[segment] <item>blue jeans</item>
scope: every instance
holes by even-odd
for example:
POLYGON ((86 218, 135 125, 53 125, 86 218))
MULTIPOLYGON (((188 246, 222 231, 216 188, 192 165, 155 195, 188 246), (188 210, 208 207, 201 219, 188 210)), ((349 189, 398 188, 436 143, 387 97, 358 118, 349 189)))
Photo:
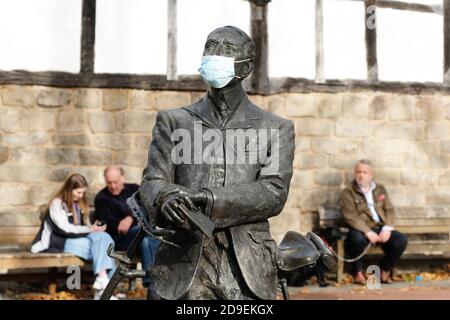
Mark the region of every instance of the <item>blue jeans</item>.
POLYGON ((108 271, 110 275, 113 273, 116 267, 114 260, 107 255, 107 250, 110 244, 113 243, 113 239, 105 232, 93 232, 84 237, 78 238, 68 238, 65 243, 64 252, 73 254, 86 260, 93 260, 93 266, 94 274, 97 274, 103 270, 108 271))
MULTIPOLYGON (((143 270, 147 270, 151 265, 153 265, 155 254, 160 242, 156 239, 149 236, 144 237, 139 246, 139 251, 141 259, 142 265, 143 270)), ((116 250, 123 251, 127 250, 138 233, 140 229, 139 224, 130 228, 127 234, 123 235, 122 234, 115 237, 115 246, 116 250)), ((143 285, 148 286, 150 282, 150 278, 146 277, 143 280, 143 285)))

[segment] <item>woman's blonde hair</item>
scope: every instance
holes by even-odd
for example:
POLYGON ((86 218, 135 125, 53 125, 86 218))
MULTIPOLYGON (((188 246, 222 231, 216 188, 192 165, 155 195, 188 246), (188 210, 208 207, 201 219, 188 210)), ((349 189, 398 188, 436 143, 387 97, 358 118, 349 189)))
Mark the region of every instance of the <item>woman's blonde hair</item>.
MULTIPOLYGON (((48 205, 49 207, 52 200, 56 198, 60 198, 65 205, 66 205, 68 210, 73 214, 74 222, 77 225, 82 223, 79 221, 77 216, 73 210, 73 203, 74 205, 73 195, 72 191, 79 188, 87 188, 88 184, 85 178, 80 174, 75 173, 71 175, 67 178, 62 186, 58 191, 52 198, 52 199, 48 205)), ((85 224, 89 224, 89 207, 88 202, 85 196, 78 200, 78 204, 81 210, 81 218, 85 224)))

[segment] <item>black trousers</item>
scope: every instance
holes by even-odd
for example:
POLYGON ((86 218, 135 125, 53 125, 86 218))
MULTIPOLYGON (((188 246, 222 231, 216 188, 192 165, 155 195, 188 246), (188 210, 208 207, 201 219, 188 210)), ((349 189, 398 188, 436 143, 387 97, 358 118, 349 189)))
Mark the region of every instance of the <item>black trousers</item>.
MULTIPOLYGON (((385 254, 379 264, 381 270, 387 271, 391 271, 403 253, 407 246, 408 241, 405 235, 395 230, 392 230, 390 239, 385 243, 381 244, 381 248, 385 254)), ((347 258, 353 258, 362 253, 369 243, 369 241, 362 232, 351 228, 344 242, 344 246, 347 258)), ((364 266, 362 259, 362 258, 352 263, 352 273, 356 273, 363 270, 364 266)), ((383 226, 372 228, 373 231, 379 234, 383 226)))

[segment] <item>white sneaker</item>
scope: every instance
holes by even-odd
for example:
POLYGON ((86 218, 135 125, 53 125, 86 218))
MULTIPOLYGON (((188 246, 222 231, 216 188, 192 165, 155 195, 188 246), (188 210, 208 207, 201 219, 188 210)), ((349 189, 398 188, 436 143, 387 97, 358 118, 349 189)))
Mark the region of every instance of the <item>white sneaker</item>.
MULTIPOLYGON (((95 300, 100 300, 102 293, 103 295, 104 289, 101 290, 95 290, 94 299, 95 300)), ((112 295, 109 300, 119 300, 116 296, 112 295)))
POLYGON ((106 276, 97 276, 93 285, 93 288, 97 290, 101 290, 105 289, 107 285, 109 282, 109 278, 106 276))

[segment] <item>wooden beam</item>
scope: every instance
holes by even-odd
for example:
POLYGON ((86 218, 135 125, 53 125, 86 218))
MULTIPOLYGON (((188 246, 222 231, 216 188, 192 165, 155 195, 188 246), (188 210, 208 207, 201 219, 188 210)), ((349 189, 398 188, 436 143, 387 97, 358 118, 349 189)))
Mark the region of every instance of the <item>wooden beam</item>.
MULTIPOLYGON (((99 88, 119 88, 151 90, 194 91, 207 91, 207 86, 199 75, 180 75, 178 81, 168 81, 165 75, 108 74, 78 74, 62 72, 32 72, 18 70, 20 71, 0 71, 0 85, 38 85, 62 88, 78 88, 82 87, 99 88)), ((340 80, 330 79, 322 84, 315 83, 312 79, 283 77, 281 78, 270 78, 270 90, 262 92, 250 88, 247 93, 265 95, 284 93, 299 93, 322 92, 334 93, 346 91, 377 91, 413 94, 426 94, 443 93, 450 94, 450 87, 445 87, 442 83, 398 82, 379 82, 375 84, 371 84, 363 80, 340 80)))
POLYGON ((376 0, 365 0, 365 33, 366 51, 367 71, 367 75, 368 83, 373 84, 378 82, 378 72, 377 49, 377 42, 376 19, 376 0))
POLYGON ((178 80, 177 69, 177 0, 168 0, 168 32, 167 55, 167 80, 178 80))
MULTIPOLYGON (((388 0, 377 0, 376 5, 381 8, 396 9, 394 10, 412 11, 426 13, 433 13, 442 15, 442 5, 429 5, 417 3, 412 3, 396 1, 388 0)), ((341 1, 351 1, 360 2, 366 0, 338 0, 341 1)))
POLYGON ((415 3, 410 3, 397 1, 387 0, 377 0, 377 6, 381 8, 387 8, 391 9, 411 11, 427 13, 433 13, 442 14, 442 7, 439 5, 435 6, 423 4, 415 3))
MULTIPOLYGON (((36 282, 40 283, 48 280, 48 276, 49 276, 47 268, 39 268, 31 271, 25 270, 16 273, 2 274, 0 272, 0 281, 4 281, 25 282, 36 282)), ((95 277, 90 269, 91 268, 81 268, 81 275, 82 283, 91 284, 94 282, 95 277)), ((58 273, 54 276, 59 280, 67 280, 68 275, 66 272, 66 268, 62 267, 58 269, 58 273)), ((125 282, 129 279, 124 279, 125 282)))
POLYGON ((263 93, 270 91, 269 85, 268 68, 268 34, 267 11, 267 7, 269 0, 249 0, 251 7, 251 35, 256 47, 256 58, 253 73, 250 79, 251 83, 251 89, 263 93))
POLYGON ((38 85, 69 88, 74 87, 114 88, 146 89, 147 90, 168 90, 191 91, 203 91, 207 89, 206 85, 201 79, 199 75, 187 76, 180 76, 178 81, 171 81, 167 80, 166 75, 149 75, 93 73, 78 74, 63 72, 33 72, 19 70, 15 71, 0 71, 0 84, 33 85, 38 85))
POLYGON ((323 26, 323 0, 316 0, 315 13, 315 58, 316 66, 315 73, 316 71, 315 80, 316 83, 325 83, 324 70, 324 49, 323 26))
POLYGON ((82 5, 82 21, 81 42, 80 65, 80 73, 94 73, 95 49, 95 35, 96 13, 96 0, 83 0, 82 5))
POLYGON ((450 0, 444 0, 444 5, 443 9, 444 17, 444 31, 443 29, 444 35, 444 85, 446 86, 450 86, 450 0))
POLYGON ((442 83, 434 83, 402 82, 386 81, 370 84, 366 81, 362 80, 335 80, 329 79, 323 84, 317 84, 313 80, 302 78, 292 78, 285 77, 281 78, 270 78, 270 92, 267 94, 294 93, 308 93, 315 92, 332 93, 347 92, 376 91, 398 93, 412 94, 416 95, 423 94, 450 93, 450 88, 442 86, 442 83))
POLYGON ((64 253, 52 254, 42 253, 38 254, 34 254, 30 252, 20 252, 16 253, 0 253, 0 269, 7 269, 38 268, 65 267, 73 265, 76 266, 84 266, 85 262, 80 258, 71 254, 64 253))
POLYGON ((421 225, 415 224, 417 225, 396 225, 396 229, 404 233, 416 234, 427 233, 437 233, 448 234, 450 231, 450 225, 421 225))

